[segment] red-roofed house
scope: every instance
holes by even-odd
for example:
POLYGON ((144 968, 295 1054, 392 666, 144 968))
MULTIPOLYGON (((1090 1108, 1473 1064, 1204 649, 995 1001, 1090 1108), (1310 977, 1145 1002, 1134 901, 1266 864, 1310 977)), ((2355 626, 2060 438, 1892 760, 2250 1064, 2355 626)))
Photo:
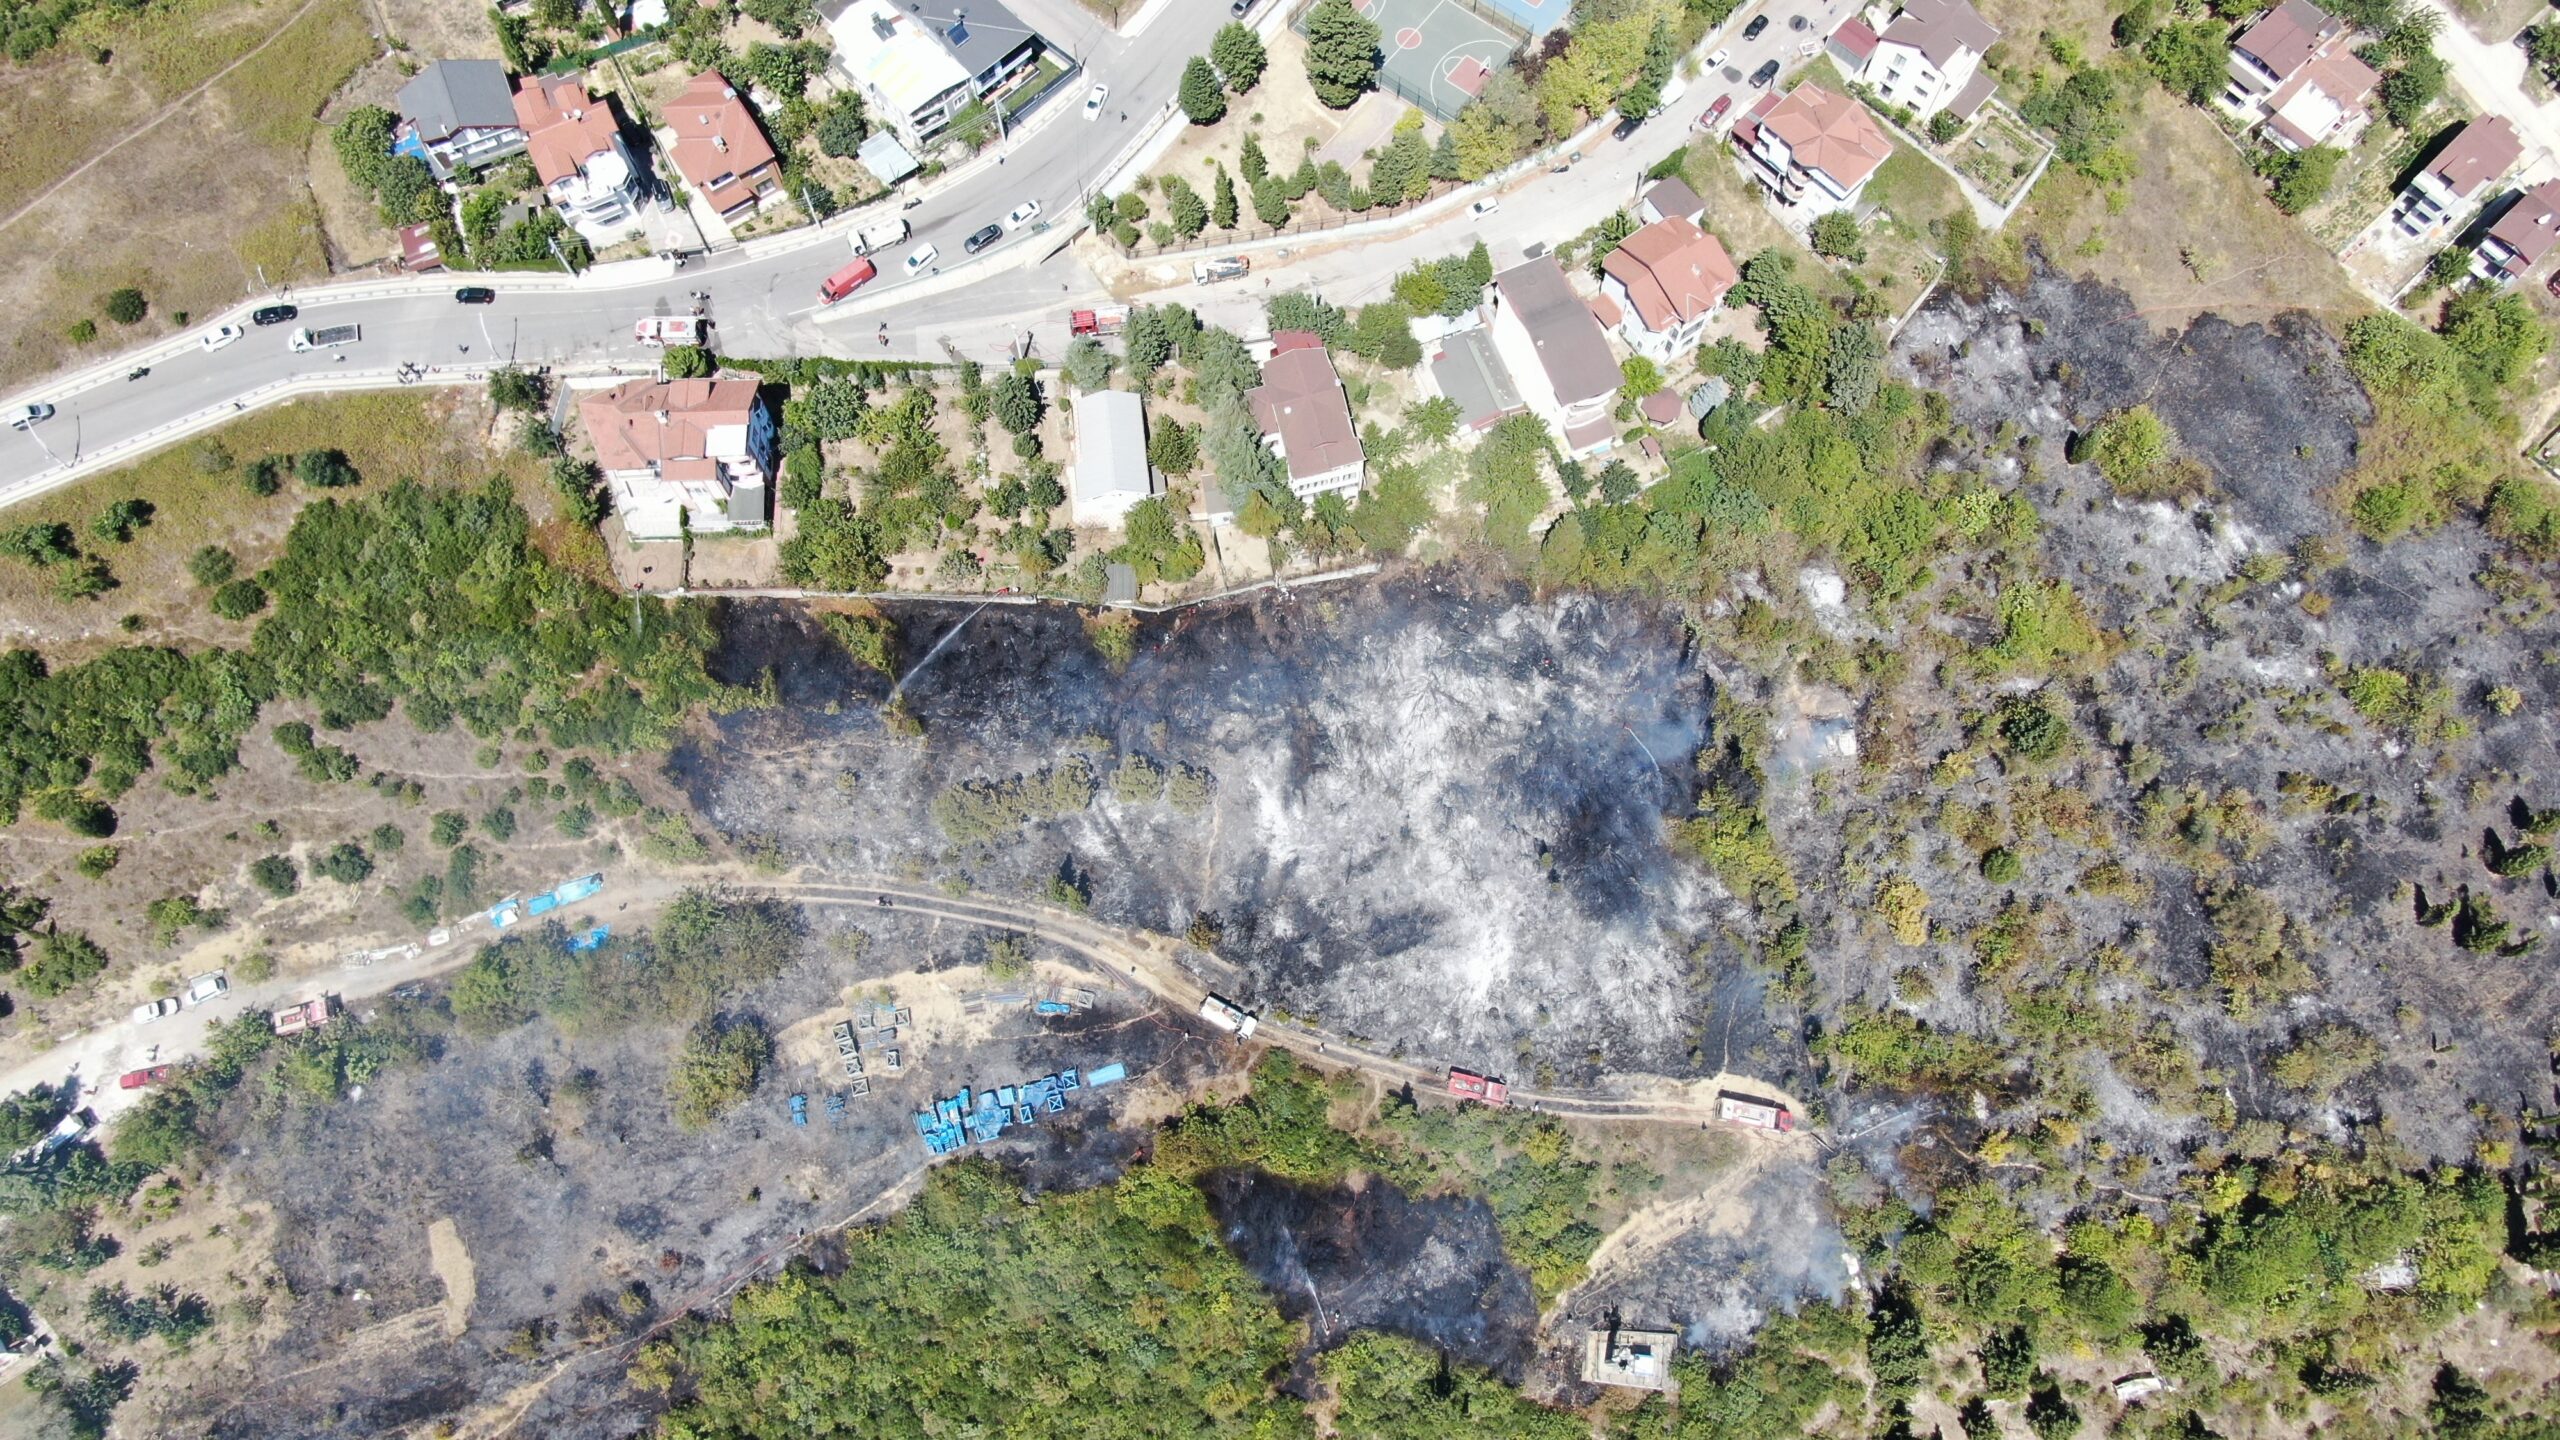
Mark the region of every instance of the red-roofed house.
POLYGON ((2367 121, 2366 103, 2379 80, 2375 72, 2352 53, 2349 24, 2307 0, 2285 0, 2245 30, 2232 44, 2221 102, 2247 126, 2265 125, 2268 139, 2281 148, 2298 151, 2323 144, 2350 145, 2367 121))
POLYGON ((2560 239, 2560 180, 2548 180, 2523 193, 2490 228, 2474 251, 2473 273, 2480 279, 2499 286, 2514 282, 2539 263, 2560 239))
POLYGON ((1867 180, 1891 153, 1891 141, 1862 103, 1806 81, 1781 99, 1764 96, 1734 135, 1755 177, 1784 203, 1827 211, 1854 208, 1867 180))
POLYGON ((1661 364, 1695 349, 1710 317, 1740 275, 1721 242, 1687 218, 1675 216, 1644 226, 1628 237, 1604 259, 1603 291, 1620 313, 1617 331, 1635 352, 1661 364))
POLYGON ((2477 203, 2488 186, 2504 177, 2522 156, 2522 141, 2511 123, 2498 115, 2466 122, 2403 191, 2394 212, 2394 221, 2408 237, 2421 237, 2477 203))
POLYGON ((551 202, 574 229, 600 248, 620 241, 638 222, 640 175, 607 102, 594 100, 574 76, 528 78, 513 95, 514 110, 526 135, 526 148, 551 202))
POLYGON ((672 158, 676 169, 716 214, 733 217, 780 193, 780 174, 773 147, 738 92, 716 71, 706 71, 692 78, 664 107, 667 130, 673 135, 672 158))
POLYGON ((1981 58, 2001 35, 1964 0, 1908 0, 1879 36, 1859 75, 1886 103, 1911 107, 1922 124, 1963 95, 1970 103, 1962 112, 1967 117, 1990 93, 1991 85, 1974 86, 1981 58))
POLYGON ((1365 457, 1354 427, 1346 393, 1322 343, 1306 331, 1275 334, 1275 352, 1262 368, 1263 384, 1244 396, 1267 443, 1286 463, 1291 491, 1304 503, 1329 492, 1356 498, 1364 477, 1365 457), (1307 343, 1278 343, 1302 335, 1307 343))
POLYGON ((1859 74, 1872 57, 1879 39, 1877 33, 1859 16, 1854 14, 1841 23, 1828 38, 1827 47, 1832 57, 1839 62, 1843 74, 1859 74))
POLYGON ((636 539, 674 538, 686 533, 765 528, 778 442, 776 417, 753 379, 635 381, 583 398, 579 409, 627 532, 636 539))

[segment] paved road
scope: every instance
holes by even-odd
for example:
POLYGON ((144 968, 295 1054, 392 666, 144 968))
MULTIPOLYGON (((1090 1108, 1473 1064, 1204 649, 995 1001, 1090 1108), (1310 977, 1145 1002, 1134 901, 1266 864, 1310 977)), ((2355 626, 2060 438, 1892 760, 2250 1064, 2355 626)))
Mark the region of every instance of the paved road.
POLYGON ((2456 82, 2484 112, 2506 116, 2526 141, 2528 168, 2537 162, 2531 152, 2538 149, 2543 172, 2560 153, 2560 101, 2533 99, 2525 83, 2530 61, 2523 50, 2511 43, 2495 43, 2476 36, 2445 0, 2424 0, 2444 21, 2433 41, 2436 52, 2446 60, 2456 82))

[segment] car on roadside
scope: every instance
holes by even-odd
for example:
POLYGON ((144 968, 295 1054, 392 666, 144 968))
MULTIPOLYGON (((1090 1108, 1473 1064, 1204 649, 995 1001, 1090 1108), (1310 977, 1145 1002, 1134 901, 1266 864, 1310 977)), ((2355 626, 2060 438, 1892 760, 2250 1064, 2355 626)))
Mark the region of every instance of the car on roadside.
POLYGON ((1083 117, 1089 121, 1097 119, 1102 111, 1110 93, 1109 85, 1105 84, 1096 84, 1089 90, 1083 105, 1083 117))
POLYGON ((178 1012, 182 1007, 178 997, 170 996, 153 999, 135 1007, 131 1014, 132 1023, 144 1025, 178 1012))
POLYGON ((1231 0, 1229 9, 1231 17, 1240 19, 1247 15, 1252 8, 1253 0, 1231 0))
POLYGON ((51 404, 33 403, 18 407, 7 413, 10 427, 22 431, 31 430, 33 426, 55 415, 55 409, 51 404))
POLYGON ((1499 209, 1498 199, 1490 196, 1472 203, 1468 210, 1471 216, 1479 218, 1493 214, 1499 209))
POLYGON ((1640 128, 1643 123, 1643 116, 1628 116, 1621 119, 1611 133, 1615 140, 1622 142, 1632 137, 1640 128))
POLYGON ((174 1073, 175 1065, 163 1064, 126 1072, 119 1079, 119 1087, 126 1090, 135 1090, 166 1081, 174 1073))
POLYGON ((227 976, 219 972, 208 972, 193 979, 184 995, 184 1004, 190 1008, 216 999, 227 993, 228 986, 227 976))
POLYGON ((1718 97, 1700 116, 1695 127, 1702 130, 1713 130, 1731 110, 1733 103, 1733 96, 1728 93, 1718 97))
POLYGON ((457 303, 468 305, 479 305, 492 304, 497 298, 497 293, 493 288, 477 286, 460 287, 453 293, 457 303))
POLYGON ((1752 73, 1749 82, 1753 88, 1768 88, 1777 77, 1781 68, 1779 60, 1772 59, 1765 62, 1752 73))
POLYGON ((1771 19, 1766 15, 1761 15, 1753 19, 1746 27, 1741 37, 1745 42, 1754 40, 1768 28, 1771 19))
POLYGON ((252 323, 258 326, 268 326, 292 321, 298 317, 298 308, 288 303, 257 308, 250 316, 252 323))
POLYGON ((1017 207, 1006 215, 1005 224, 1008 229, 1019 230, 1036 220, 1042 212, 1041 204, 1036 200, 1030 200, 1017 207))
POLYGON ((1002 238, 1004 231, 1002 225, 990 223, 967 237, 963 243, 965 253, 975 254, 996 243, 1002 238))
POLYGON ((927 243, 914 251, 903 261, 906 274, 912 277, 921 273, 938 261, 938 247, 931 243, 927 243))
POLYGON ((1713 71, 1723 68, 1730 59, 1730 48, 1720 48, 1707 57, 1703 64, 1703 71, 1713 71))
POLYGON ((201 343, 204 350, 210 352, 222 349, 244 337, 246 331, 240 326, 225 324, 216 327, 204 336, 201 343))

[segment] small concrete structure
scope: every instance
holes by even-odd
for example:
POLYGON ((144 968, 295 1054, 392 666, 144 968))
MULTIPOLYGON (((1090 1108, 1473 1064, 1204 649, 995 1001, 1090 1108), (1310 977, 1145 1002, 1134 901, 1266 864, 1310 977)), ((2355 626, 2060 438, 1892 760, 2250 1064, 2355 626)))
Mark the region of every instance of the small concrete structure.
POLYGON ((1071 522, 1081 526, 1119 526, 1132 507, 1164 489, 1147 458, 1144 413, 1140 397, 1130 392, 1109 390, 1081 395, 1075 403, 1076 442, 1074 466, 1070 478, 1071 522))
POLYGON ((1651 1391, 1671 1390, 1671 1369, 1679 1339, 1677 1330, 1633 1330, 1611 1327, 1588 1331, 1581 1377, 1588 1383, 1651 1391))

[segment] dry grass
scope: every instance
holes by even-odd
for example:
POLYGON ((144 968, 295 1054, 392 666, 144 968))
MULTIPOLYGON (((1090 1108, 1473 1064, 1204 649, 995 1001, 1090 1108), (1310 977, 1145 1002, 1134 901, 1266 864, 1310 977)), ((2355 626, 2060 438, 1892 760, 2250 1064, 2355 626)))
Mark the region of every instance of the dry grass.
POLYGON ((2157 93, 2145 96, 2122 144, 2139 159, 2136 176, 2111 196, 2077 174, 2055 166, 2012 223, 2012 229, 2040 243, 2054 264, 2126 289, 2140 313, 2154 326, 2177 326, 2208 310, 2244 323, 2286 309, 2305 308, 2336 324, 2373 308, 2350 284, 2333 257, 2303 225, 2277 211, 2210 117, 2157 93))
MULTIPOLYGON (((188 441, 129 466, 65 487, 7 511, 8 525, 58 521, 74 528, 83 549, 106 557, 121 585, 94 602, 55 599, 47 576, 15 560, 0 564, 0 641, 40 646, 58 663, 133 637, 119 632, 118 619, 129 614, 143 618, 139 636, 156 643, 241 644, 252 627, 223 621, 206 610, 185 561, 208 543, 232 549, 245 575, 272 559, 294 516, 313 493, 290 481, 276 496, 256 497, 241 483, 239 471, 209 475, 198 466, 199 442, 188 441), (153 523, 124 545, 97 541, 88 525, 110 502, 137 497, 154 506, 153 523)), ((549 509, 536 466, 488 447, 486 401, 468 391, 393 391, 309 399, 248 415, 212 434, 237 461, 322 447, 342 448, 366 478, 357 495, 405 477, 435 484, 473 484, 493 473, 509 473, 537 516, 549 509)), ((546 548, 578 560, 576 537, 562 535, 546 548)), ((591 532, 580 531, 588 548, 597 545, 591 532)))
MULTIPOLYGON (((376 48, 355 0, 319 0, 266 49, 100 165, 70 182, 12 228, 0 253, 0 288, 21 299, 0 318, 0 383, 24 379, 82 359, 64 333, 75 320, 97 316, 99 297, 120 285, 137 285, 152 301, 152 316, 131 329, 105 324, 95 354, 175 329, 178 313, 208 314, 252 292, 262 265, 271 283, 326 274, 318 217, 304 178, 310 134, 329 96, 376 48)), ((149 13, 116 38, 108 67, 58 55, 0 85, 0 211, 13 209, 126 134, 136 123, 260 42, 298 7, 294 0, 208 2, 149 13)))

